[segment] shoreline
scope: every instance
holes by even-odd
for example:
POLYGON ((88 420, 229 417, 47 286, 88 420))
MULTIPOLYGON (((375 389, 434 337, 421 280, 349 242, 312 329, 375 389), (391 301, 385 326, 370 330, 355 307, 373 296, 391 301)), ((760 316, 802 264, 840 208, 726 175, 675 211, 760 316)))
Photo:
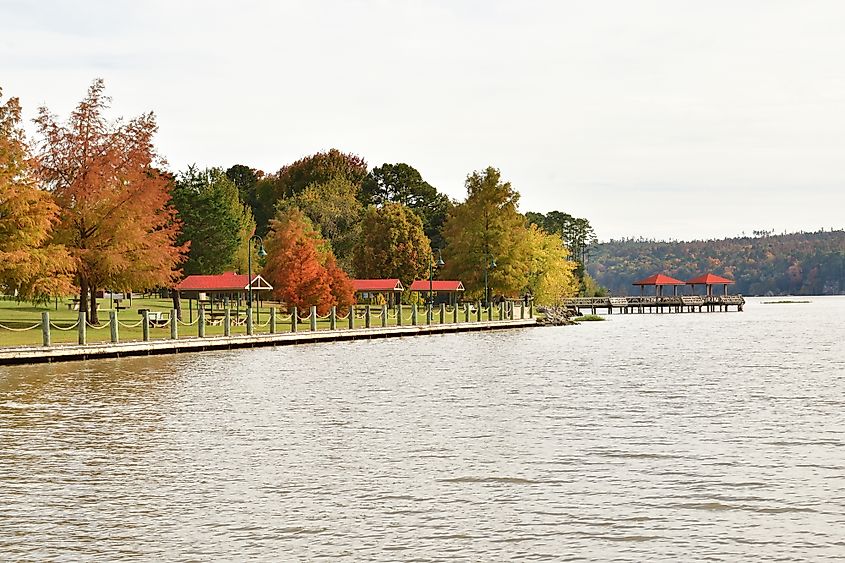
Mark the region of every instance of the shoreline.
POLYGON ((220 336, 203 338, 195 337, 176 340, 163 339, 159 340, 79 345, 70 345, 42 347, 35 346, 0 349, 0 365, 13 365, 79 361, 92 359, 155 355, 230 349, 293 345, 310 343, 343 341, 453 333, 525 328, 539 326, 536 318, 454 323, 334 330, 326 330, 253 335, 220 336))

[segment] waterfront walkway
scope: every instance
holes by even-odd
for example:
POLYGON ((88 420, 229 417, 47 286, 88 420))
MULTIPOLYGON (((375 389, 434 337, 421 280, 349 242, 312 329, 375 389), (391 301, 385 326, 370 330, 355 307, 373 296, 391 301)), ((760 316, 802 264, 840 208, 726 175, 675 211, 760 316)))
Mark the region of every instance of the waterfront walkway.
POLYGON ((101 358, 134 356, 269 346, 276 346, 323 342, 413 336, 473 331, 482 331, 536 326, 536 318, 509 319, 468 322, 363 328, 336 330, 324 330, 268 334, 185 338, 174 340, 157 340, 79 345, 5 348, 0 348, 0 365, 9 364, 43 363, 101 358))

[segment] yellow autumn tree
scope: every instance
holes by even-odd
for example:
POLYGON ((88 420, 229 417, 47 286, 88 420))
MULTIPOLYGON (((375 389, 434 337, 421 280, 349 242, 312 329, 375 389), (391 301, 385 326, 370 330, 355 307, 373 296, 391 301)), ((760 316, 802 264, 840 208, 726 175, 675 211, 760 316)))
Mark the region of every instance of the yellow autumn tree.
POLYGON ((558 304, 563 298, 578 295, 579 283, 575 273, 578 263, 572 260, 562 238, 558 235, 548 233, 533 224, 526 231, 526 241, 529 249, 528 272, 528 292, 532 294, 536 303, 548 305, 558 304))
POLYGON ((72 267, 69 255, 63 246, 48 244, 53 227, 58 221, 59 208, 53 201, 50 194, 37 188, 32 162, 21 125, 21 109, 17 98, 11 98, 0 105, 0 289, 26 299, 34 300, 70 294, 72 290, 70 271, 72 267))

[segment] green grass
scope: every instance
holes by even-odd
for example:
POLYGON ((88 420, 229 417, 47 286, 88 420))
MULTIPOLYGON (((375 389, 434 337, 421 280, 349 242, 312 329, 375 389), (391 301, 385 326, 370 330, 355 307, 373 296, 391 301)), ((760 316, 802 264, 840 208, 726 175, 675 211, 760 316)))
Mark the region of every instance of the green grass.
MULTIPOLYGON (((71 327, 78 319, 78 311, 68 308, 68 300, 52 303, 48 306, 36 306, 32 304, 0 299, 0 325, 13 328, 28 328, 38 323, 37 327, 24 331, 16 331, 0 326, 0 347, 27 346, 42 346, 42 331, 40 325, 42 312, 47 311, 50 315, 52 344, 76 344, 78 340, 77 329, 61 330, 55 327, 71 327)), ((139 341, 143 339, 139 309, 167 312, 171 311, 172 303, 171 299, 134 298, 130 308, 118 312, 119 327, 118 329, 120 342, 139 341)), ((87 327, 87 340, 90 344, 111 342, 109 322, 109 299, 99 300, 99 328, 87 327)), ((269 334, 270 303, 263 303, 259 310, 256 306, 254 334, 269 334)), ((271 304, 277 308, 277 333, 291 332, 291 324, 287 313, 276 304, 271 304)), ((170 326, 156 327, 150 326, 150 340, 170 339, 170 326)), ((205 337, 223 336, 222 319, 211 325, 207 316, 205 337)), ((182 323, 197 321, 197 311, 189 312, 188 301, 182 299, 182 323)), ((198 331, 196 324, 192 326, 179 325, 179 339, 197 337, 198 331)), ((371 311, 371 327, 381 327, 380 306, 372 306, 371 311)), ((411 305, 403 305, 403 325, 411 325, 411 305)), ((232 324, 231 335, 246 335, 245 324, 232 324)), ((316 330, 330 330, 330 319, 318 319, 316 330)), ((310 331, 310 320, 298 322, 298 332, 310 331)), ((425 324, 426 319, 425 310, 418 307, 417 324, 425 324)), ((337 329, 348 329, 348 319, 337 319, 337 329)), ((356 318, 354 328, 364 328, 365 318, 356 318)), ((433 319, 434 324, 439 324, 439 309, 435 308, 433 319)), ((362 316, 366 309, 365 304, 357 307, 358 316, 362 316)), ((387 326, 397 326, 396 318, 389 318, 387 326)), ((447 311, 445 322, 451 322, 453 317, 451 311, 447 311)), ((241 320, 245 319, 245 309, 242 305, 239 310, 241 320)), ((459 312, 459 321, 464 323, 464 314, 462 308, 459 312)), ((494 309, 493 320, 499 320, 498 309, 494 309)), ((230 313, 234 323, 237 311, 233 308, 230 313)), ((223 309, 215 309, 215 313, 223 314, 223 309)), ((395 316, 395 309, 389 312, 389 317, 395 316)), ((471 315, 470 321, 475 321, 475 315, 471 315)), ((308 316, 299 311, 300 316, 308 316)))
POLYGON ((607 320, 603 316, 597 315, 589 314, 586 315, 575 317, 572 320, 576 322, 589 321, 587 322, 594 321, 602 321, 607 320))

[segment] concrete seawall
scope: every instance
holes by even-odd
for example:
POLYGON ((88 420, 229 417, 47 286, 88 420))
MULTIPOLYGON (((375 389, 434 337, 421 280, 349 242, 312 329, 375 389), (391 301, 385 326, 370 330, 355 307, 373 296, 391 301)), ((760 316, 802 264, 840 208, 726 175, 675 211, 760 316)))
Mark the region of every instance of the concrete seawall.
POLYGON ((189 338, 171 340, 134 341, 130 342, 39 347, 0 348, 0 365, 40 363, 161 354, 227 349, 290 345, 310 343, 428 335, 433 334, 510 329, 537 326, 535 318, 526 319, 423 325, 336 330, 323 330, 311 332, 291 332, 248 336, 242 335, 226 337, 189 338))

